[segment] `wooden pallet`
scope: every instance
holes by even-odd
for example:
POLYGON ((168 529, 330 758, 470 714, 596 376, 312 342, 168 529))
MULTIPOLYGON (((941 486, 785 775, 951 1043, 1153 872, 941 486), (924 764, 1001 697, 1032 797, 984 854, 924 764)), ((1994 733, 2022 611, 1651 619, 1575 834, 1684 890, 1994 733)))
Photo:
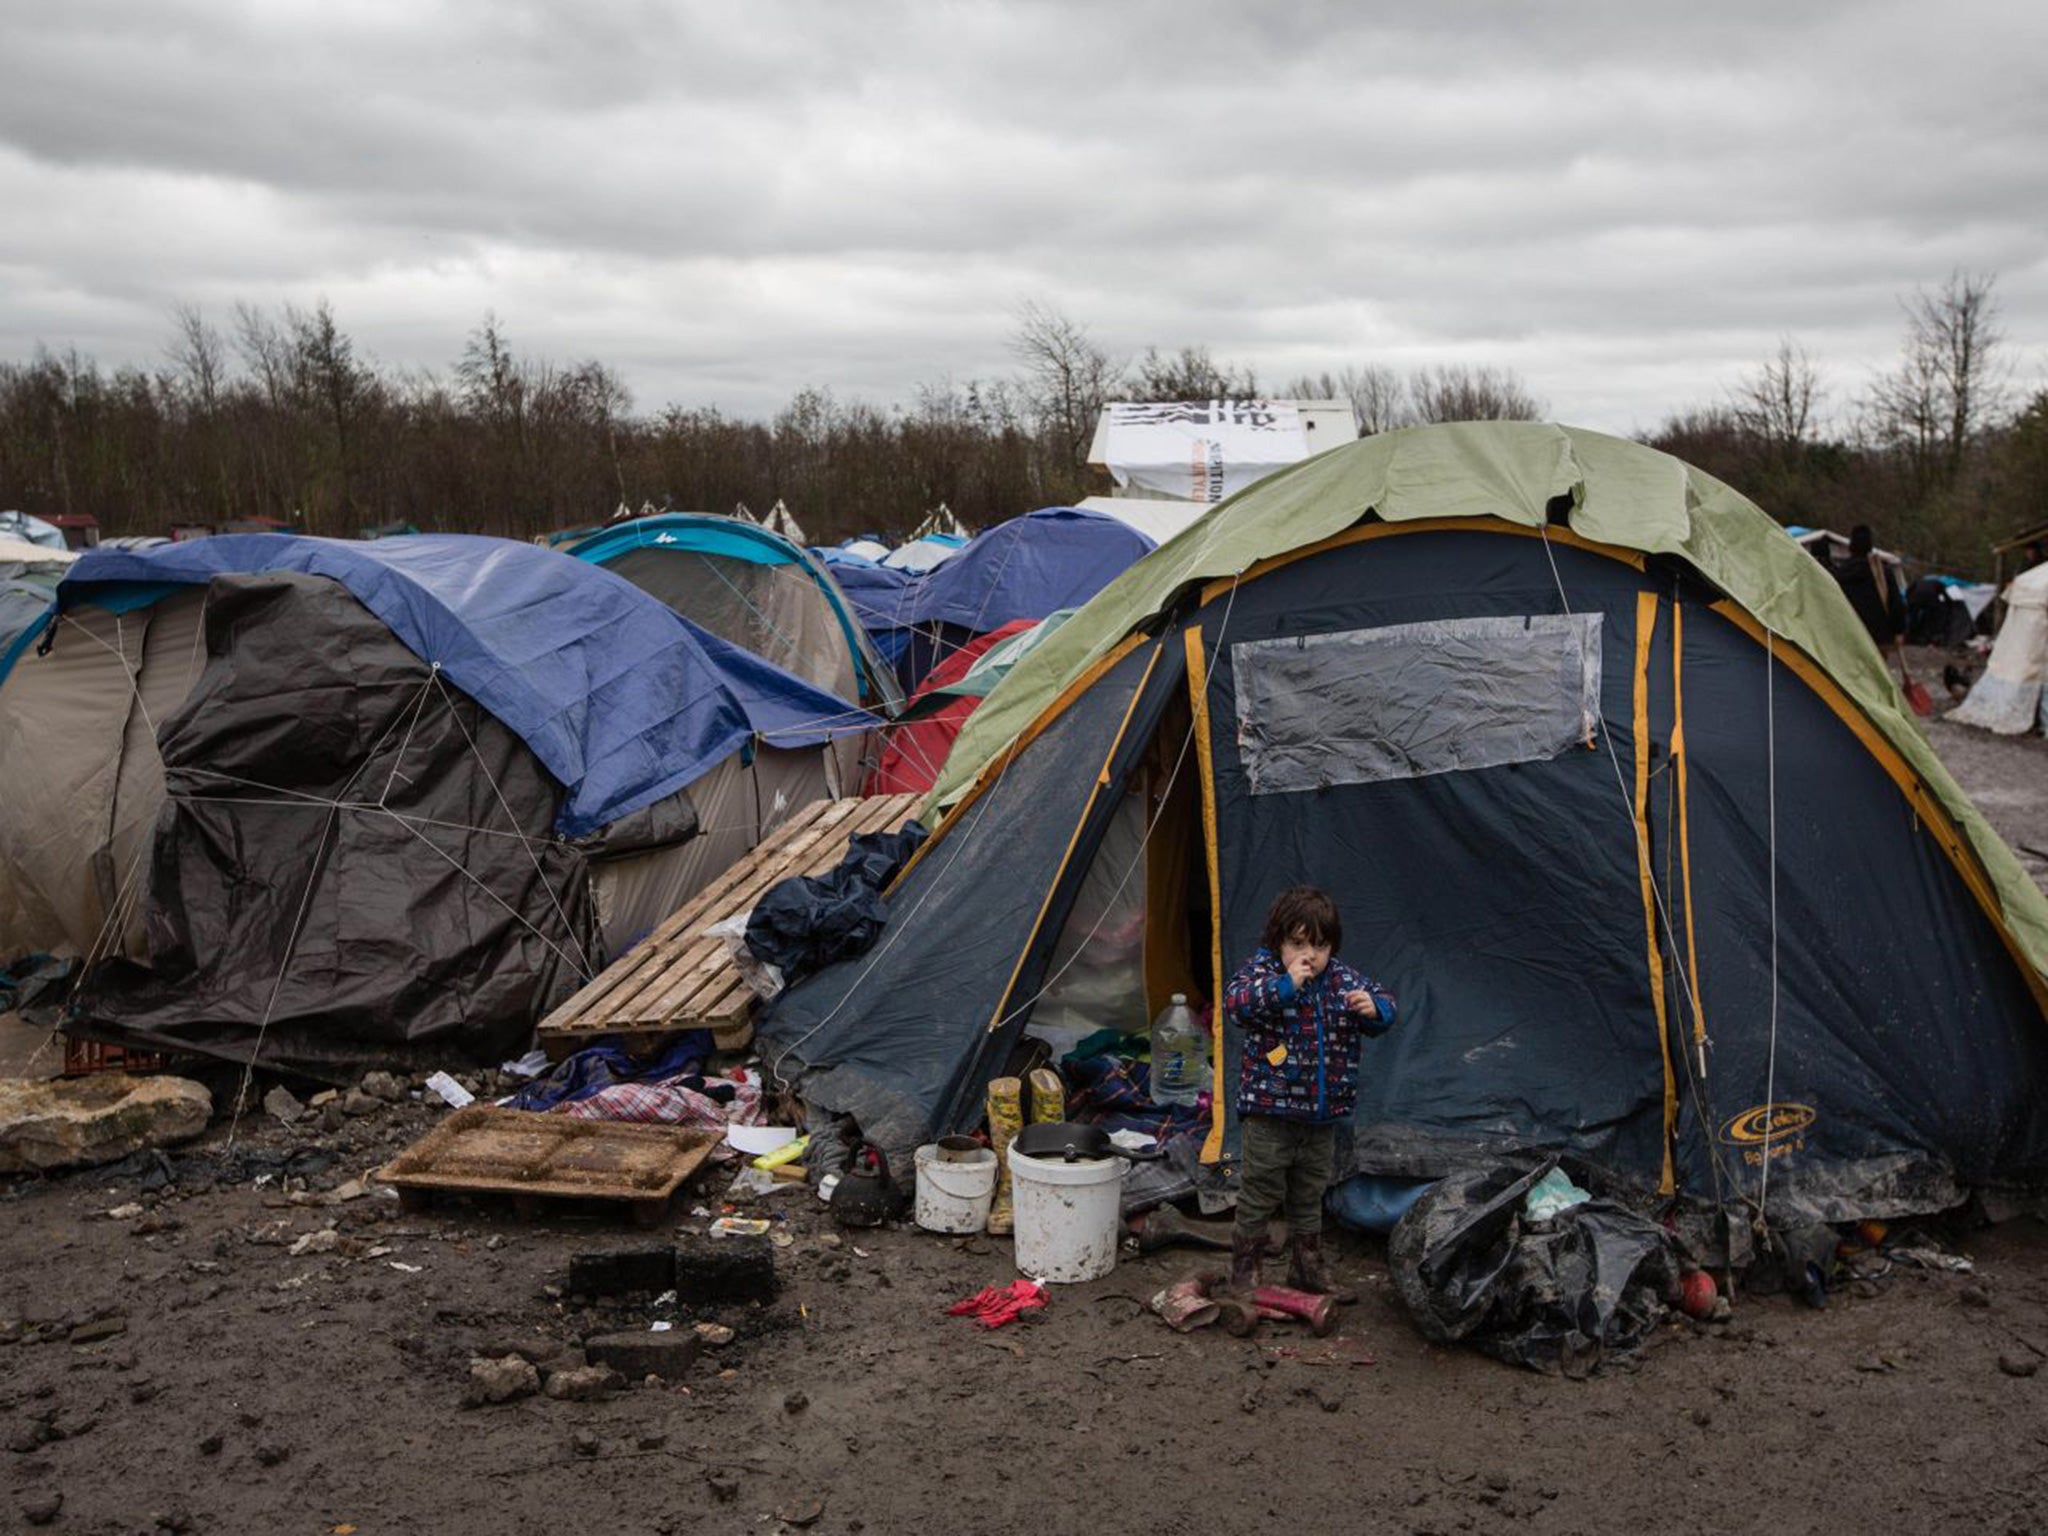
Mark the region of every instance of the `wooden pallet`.
POLYGON ((605 1034, 624 1036, 629 1049, 641 1050, 678 1031, 696 1028, 714 1029, 720 1049, 739 1049, 751 1041, 754 995, 732 960, 724 939, 704 936, 703 929, 749 910, 774 884, 793 876, 823 874, 839 865, 854 834, 895 831, 911 819, 921 795, 900 795, 813 802, 805 807, 538 1025, 537 1043, 556 1061, 605 1034))
POLYGON ((417 1209, 443 1195, 508 1199, 523 1216, 564 1208, 622 1211, 641 1227, 662 1221, 677 1191, 701 1166, 723 1137, 718 1129, 596 1121, 475 1104, 452 1114, 378 1171, 376 1178, 396 1188, 406 1209, 417 1209))

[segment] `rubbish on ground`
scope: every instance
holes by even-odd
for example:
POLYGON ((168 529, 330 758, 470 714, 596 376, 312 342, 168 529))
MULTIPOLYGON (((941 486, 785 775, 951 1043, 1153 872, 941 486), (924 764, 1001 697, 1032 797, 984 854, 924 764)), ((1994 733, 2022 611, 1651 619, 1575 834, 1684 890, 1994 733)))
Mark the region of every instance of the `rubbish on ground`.
POLYGON ((1151 1309, 1176 1331, 1185 1333, 1214 1324, 1220 1317, 1220 1306, 1207 1295, 1207 1289, 1200 1277, 1193 1277, 1176 1283, 1155 1293, 1150 1302, 1151 1309))
POLYGON ((842 1176, 836 1172, 821 1178, 817 1187, 818 1196, 821 1202, 830 1205, 842 1176))
POLYGON ((758 1156, 772 1152, 796 1140, 798 1133, 794 1127, 769 1125, 732 1125, 727 1129, 726 1141, 738 1151, 749 1156, 758 1156))
POLYGON ((1683 1274, 1678 1308, 1687 1316, 1699 1320, 1706 1320, 1714 1317, 1722 1299, 1711 1275, 1702 1269, 1692 1269, 1683 1274))
POLYGON ((1585 1202, 1591 1198, 1590 1193, 1576 1185, 1561 1170, 1554 1168, 1531 1186, 1525 1198, 1525 1211, 1530 1221, 1546 1221, 1567 1209, 1585 1202))
POLYGON ((1046 1286, 1030 1279, 1021 1277, 1006 1287, 988 1287, 951 1305, 946 1309, 947 1315, 972 1317, 979 1327, 993 1329, 1014 1321, 1026 1311, 1045 1306, 1047 1299, 1046 1286))
POLYGON ((1136 1238, 1140 1253, 1149 1254, 1177 1244, 1228 1251, 1231 1246, 1231 1224, 1221 1222, 1206 1222, 1188 1218, 1172 1205, 1163 1205, 1129 1220, 1128 1229, 1136 1238))
POLYGON ((449 1107, 457 1109, 464 1108, 475 1102, 475 1096, 445 1071, 436 1071, 427 1078, 425 1086, 443 1100, 449 1107))
POLYGON ((797 1169, 794 1178, 782 1177, 784 1170, 769 1172, 747 1165, 738 1170, 726 1193, 727 1200, 763 1198, 779 1193, 804 1187, 802 1169, 797 1169))
POLYGON ((1896 1262, 1903 1262, 1917 1267, 1957 1273, 1974 1273, 1974 1263, 1967 1258, 1926 1247, 1891 1247, 1884 1250, 1886 1256, 1896 1262))
POLYGON ((676 1191, 695 1173, 718 1143, 718 1136, 703 1130, 672 1126, 623 1124, 535 1114, 493 1106, 475 1105, 454 1112, 377 1173, 380 1181, 398 1187, 402 1199, 417 1203, 441 1192, 509 1196, 522 1206, 532 1201, 565 1199, 621 1205, 638 1223, 651 1224, 663 1218, 676 1191))
POLYGON ((769 1233, 772 1223, 765 1219, 756 1218, 720 1217, 707 1228, 708 1235, 715 1237, 758 1237, 769 1233))
POLYGON ((769 1152, 753 1158, 751 1166, 762 1171, 771 1171, 802 1157, 810 1144, 808 1135, 796 1138, 769 1152))
POLYGON ((1286 1286, 1271 1285, 1258 1287, 1249 1298, 1262 1317, 1305 1322, 1317 1337, 1326 1337, 1335 1327, 1337 1302, 1333 1296, 1305 1291, 1286 1286))
POLYGON ((1388 1246, 1396 1292, 1428 1340, 1443 1344, 1464 1342, 1510 1362, 1581 1377, 1633 1352, 1667 1315, 1666 1298, 1678 1293, 1683 1254, 1676 1239, 1661 1226, 1610 1202, 1594 1199, 1570 1207, 1539 1228, 1523 1221, 1525 1196, 1555 1162, 1530 1170, 1500 1167, 1449 1176, 1433 1186, 1398 1223, 1388 1246))
POLYGON ((547 1070, 549 1058, 543 1049, 535 1048, 516 1059, 502 1062, 499 1070, 504 1074, 528 1078, 534 1077, 547 1070))
POLYGON ((700 1322, 694 1325, 694 1332, 707 1348, 722 1348, 733 1342, 735 1331, 729 1326, 705 1322, 700 1322))

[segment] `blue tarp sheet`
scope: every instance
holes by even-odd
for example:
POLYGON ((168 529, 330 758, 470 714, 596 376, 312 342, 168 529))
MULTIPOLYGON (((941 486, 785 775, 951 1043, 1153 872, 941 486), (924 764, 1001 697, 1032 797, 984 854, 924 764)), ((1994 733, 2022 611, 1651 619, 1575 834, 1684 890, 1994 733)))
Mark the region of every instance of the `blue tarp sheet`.
POLYGON ((334 579, 389 627, 401 642, 517 733, 568 792, 558 824, 565 835, 580 836, 685 787, 758 733, 784 749, 820 744, 847 722, 844 702, 705 632, 604 568, 528 543, 466 535, 432 535, 368 542, 271 535, 231 535, 133 552, 91 552, 74 564, 58 591, 60 609, 91 602, 126 607, 223 574, 292 571, 334 579))

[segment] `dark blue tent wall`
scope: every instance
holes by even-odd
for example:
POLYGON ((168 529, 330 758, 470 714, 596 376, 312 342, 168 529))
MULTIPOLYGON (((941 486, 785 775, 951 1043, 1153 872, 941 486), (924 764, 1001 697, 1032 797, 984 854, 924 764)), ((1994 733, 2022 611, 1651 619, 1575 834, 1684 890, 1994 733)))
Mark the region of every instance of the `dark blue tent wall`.
MULTIPOLYGON (((1479 528, 1412 533, 1394 527, 1241 585, 1211 691, 1226 968, 1252 949, 1273 894, 1299 879, 1329 888, 1345 913, 1346 954, 1392 984, 1404 1003, 1400 1028, 1368 1046, 1353 1165, 1359 1172, 1427 1172, 1513 1146, 1572 1147, 1650 1191, 1665 1185, 1666 1114, 1674 1116, 1673 1172, 1688 1194, 1757 1193, 1769 1144, 1772 1205, 1826 1218, 1951 1204, 1965 1186, 2048 1176, 2048 1030, 1999 935, 1876 759, 1821 697, 1711 605, 1712 593, 1602 553, 1479 528), (1250 794, 1240 747, 1256 727, 1237 717, 1231 646, 1249 640, 1477 616, 1557 615, 1567 610, 1602 615, 1601 745, 1543 760, 1293 793, 1250 794), (1771 1073, 1770 760, 1766 698, 1776 704, 1778 1051, 1771 1073), (1741 1115, 1769 1102, 1812 1113, 1797 1134, 1742 1141, 1741 1115), (1655 889, 1647 909, 1637 848, 1635 770, 1640 742, 1647 772, 1644 817, 1655 889), (1683 696, 1686 814, 1680 829, 1672 737, 1683 696), (1699 997, 1709 1046, 1701 1085, 1688 981, 1699 997), (1683 624, 1684 664, 1674 678, 1669 637, 1683 624)), ((1218 599, 1201 616, 1213 645, 1226 605, 1218 599)))

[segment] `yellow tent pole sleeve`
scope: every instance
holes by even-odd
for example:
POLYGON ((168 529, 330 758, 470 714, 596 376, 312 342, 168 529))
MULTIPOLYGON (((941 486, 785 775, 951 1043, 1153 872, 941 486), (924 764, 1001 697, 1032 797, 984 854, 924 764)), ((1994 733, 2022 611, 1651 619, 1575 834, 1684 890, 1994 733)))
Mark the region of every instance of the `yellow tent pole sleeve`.
POLYGON ((1211 903, 1212 928, 1211 941, 1211 1051, 1212 1065, 1211 1124, 1200 1155, 1205 1164, 1215 1164, 1222 1156, 1226 1124, 1223 1002, 1222 903, 1218 838, 1218 814, 1208 700, 1208 673, 1200 625, 1191 623, 1183 632, 1201 791, 1203 834, 1211 903))
POLYGON ((1676 777, 1681 878, 1685 914, 1687 954, 1687 986, 1692 1010, 1694 1045, 1700 1053, 1700 1068, 1703 1075, 1705 1035, 1702 985, 1697 956, 1695 910, 1690 870, 1687 763, 1682 695, 1683 607, 1674 601, 1672 647, 1673 717, 1672 753, 1676 777))
POLYGON ((1657 1026, 1664 1091, 1663 1166, 1659 1192, 1670 1195, 1675 1189, 1673 1143, 1678 1103, 1677 1087, 1671 1057, 1664 967, 1657 931, 1656 902, 1648 817, 1651 738, 1649 699, 1649 666, 1659 599, 1655 593, 1639 592, 1637 604, 1633 704, 1635 834, 1646 929, 1648 973, 1657 1026))

